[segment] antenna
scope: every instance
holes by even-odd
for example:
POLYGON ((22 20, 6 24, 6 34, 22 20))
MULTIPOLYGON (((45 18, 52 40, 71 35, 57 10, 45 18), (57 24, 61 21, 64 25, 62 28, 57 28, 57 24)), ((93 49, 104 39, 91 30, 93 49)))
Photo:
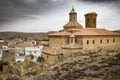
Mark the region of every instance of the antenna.
POLYGON ((72 6, 72 10, 74 7, 75 6, 72 6))
POLYGON ((75 4, 75 0, 72 0, 72 10, 74 8, 75 4))

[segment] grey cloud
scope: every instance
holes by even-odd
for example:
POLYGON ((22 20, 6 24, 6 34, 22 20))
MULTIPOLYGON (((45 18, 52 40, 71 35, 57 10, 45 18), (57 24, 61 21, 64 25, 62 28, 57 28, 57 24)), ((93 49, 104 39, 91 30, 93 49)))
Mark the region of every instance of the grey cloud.
POLYGON ((56 1, 50 0, 1 0, 0 3, 0 18, 2 22, 6 20, 9 20, 14 19, 18 17, 20 17, 24 15, 26 15, 37 14, 38 12, 42 14, 42 13, 46 12, 50 12, 48 11, 54 9, 54 7, 64 4, 62 3, 66 1, 63 0, 59 1, 61 0, 56 1))
POLYGON ((120 8, 119 10, 120 4, 120 0, 77 0, 78 2, 82 2, 80 1, 87 3, 87 2, 91 4, 91 3, 94 4, 98 4, 98 5, 102 3, 101 7, 103 5, 112 5, 108 7, 111 8, 116 8, 114 9, 118 12, 120 12, 120 8))
POLYGON ((82 1, 95 2, 119 2, 120 0, 76 0, 78 1, 82 1))

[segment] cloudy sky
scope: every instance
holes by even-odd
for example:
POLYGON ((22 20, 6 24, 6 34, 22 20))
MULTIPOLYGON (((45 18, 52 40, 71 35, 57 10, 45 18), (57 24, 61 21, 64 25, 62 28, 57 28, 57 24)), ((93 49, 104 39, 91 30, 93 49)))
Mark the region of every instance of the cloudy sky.
POLYGON ((55 31, 63 29, 63 25, 68 22, 68 14, 71 10, 71 9, 73 5, 75 9, 78 14, 78 22, 84 26, 85 24, 84 14, 90 12, 95 12, 98 14, 97 21, 97 27, 99 28, 103 28, 111 30, 120 30, 120 14, 119 16, 120 11, 119 6, 120 8, 120 0, 0 0, 0 32, 6 31, 10 31, 29 32, 40 32, 55 31))

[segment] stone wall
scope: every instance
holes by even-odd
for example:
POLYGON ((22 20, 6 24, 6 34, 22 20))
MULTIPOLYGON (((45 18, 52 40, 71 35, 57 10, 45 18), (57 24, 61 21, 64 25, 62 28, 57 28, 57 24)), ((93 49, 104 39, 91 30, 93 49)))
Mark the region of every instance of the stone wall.
POLYGON ((50 43, 49 47, 57 47, 61 48, 61 45, 69 43, 68 42, 68 37, 66 37, 62 36, 64 37, 50 37, 49 40, 49 45, 50 43))
POLYGON ((92 36, 94 37, 88 36, 84 36, 83 39, 83 46, 84 50, 89 49, 94 49, 98 47, 106 47, 104 46, 108 47, 112 47, 116 48, 119 47, 120 40, 119 36, 92 36))
MULTIPOLYGON (((80 51, 87 50, 94 50, 100 48, 107 48, 105 47, 113 48, 115 49, 119 47, 120 46, 119 42, 120 44, 120 37, 118 36, 82 36, 84 37, 80 36, 78 36, 74 39, 76 39, 75 42, 76 44, 80 44, 83 48, 79 49, 75 48, 77 49, 63 49, 60 47, 64 44, 68 44, 69 40, 69 37, 50 37, 49 42, 49 46, 47 46, 43 47, 43 49, 45 48, 46 49, 50 47, 57 47, 58 49, 62 49, 60 50, 62 54, 63 52, 63 59, 69 58, 73 53, 82 52, 80 51)), ((46 63, 51 63, 49 64, 55 63, 59 61, 58 56, 58 55, 56 56, 48 54, 44 54, 43 52, 43 56, 45 59, 46 63)))
POLYGON ((56 57, 58 56, 54 56, 49 54, 43 53, 42 56, 44 57, 45 63, 51 64, 55 64, 53 63, 57 62, 56 57))

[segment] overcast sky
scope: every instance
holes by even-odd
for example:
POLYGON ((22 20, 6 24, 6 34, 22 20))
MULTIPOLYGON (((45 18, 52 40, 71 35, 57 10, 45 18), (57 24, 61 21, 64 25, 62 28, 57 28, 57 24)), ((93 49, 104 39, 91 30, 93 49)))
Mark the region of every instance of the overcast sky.
POLYGON ((100 28, 104 28, 110 30, 120 30, 120 8, 119 10, 120 4, 120 0, 0 0, 0 31, 10 31, 29 32, 42 32, 53 31, 57 31, 63 29, 64 23, 65 25, 68 21, 69 17, 69 13, 71 10, 71 9, 73 5, 75 9, 78 14, 78 22, 82 25, 84 26, 85 24, 84 14, 88 13, 89 12, 95 12, 98 14, 97 21, 97 27, 100 28))

